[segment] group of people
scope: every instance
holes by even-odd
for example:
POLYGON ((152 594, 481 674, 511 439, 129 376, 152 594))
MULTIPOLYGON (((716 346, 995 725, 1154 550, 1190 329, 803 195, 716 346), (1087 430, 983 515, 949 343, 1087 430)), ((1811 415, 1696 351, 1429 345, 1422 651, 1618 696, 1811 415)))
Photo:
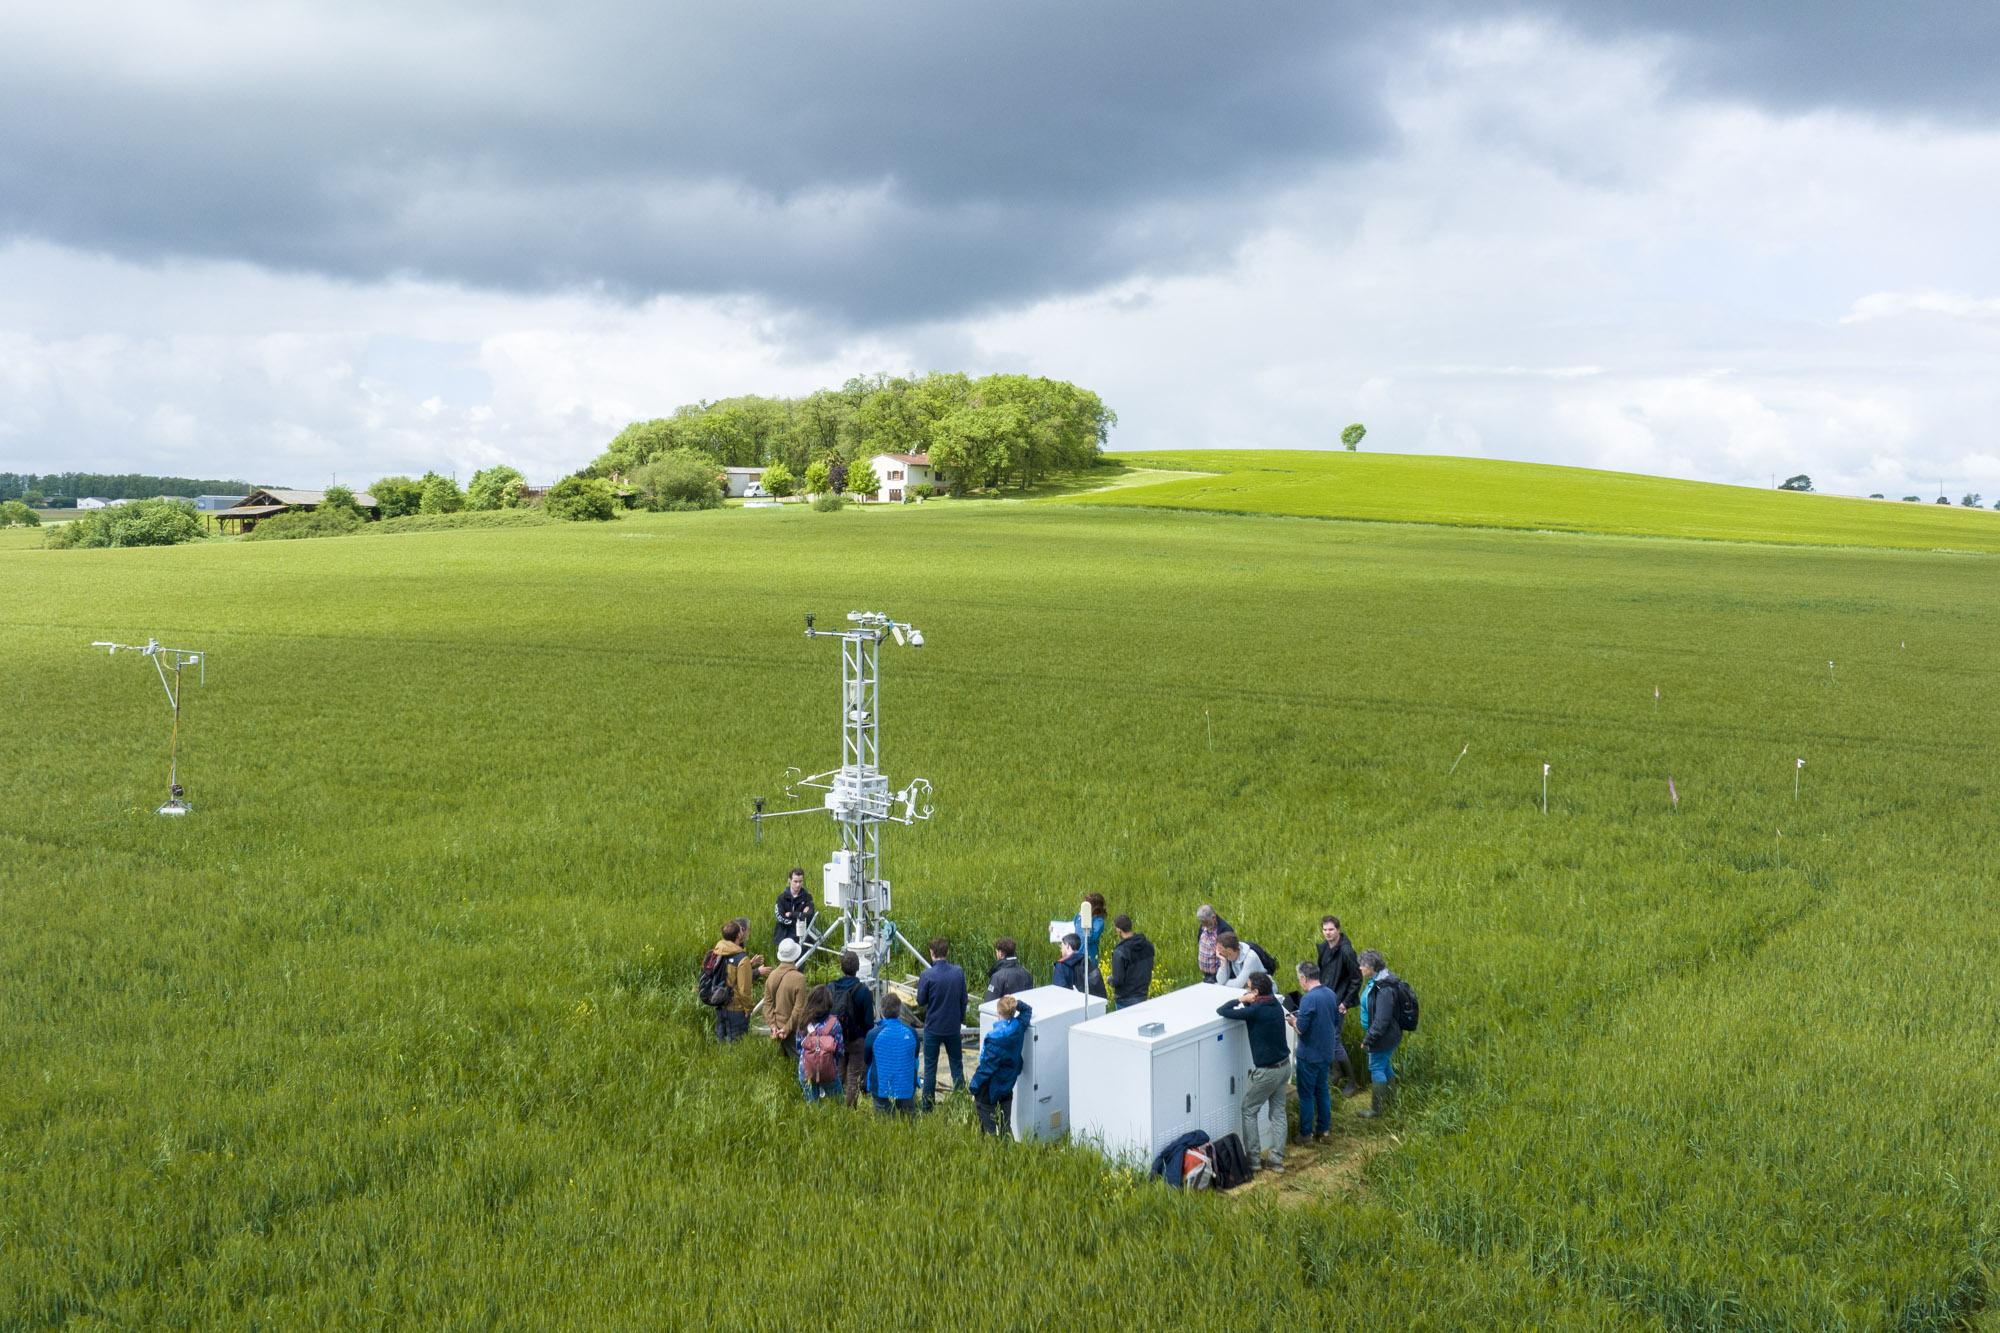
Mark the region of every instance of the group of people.
MULTIPOLYGON (((995 1135, 1009 1119, 1033 1010, 1016 997, 1038 984, 1011 937, 997 939, 983 999, 995 1003, 997 1020, 982 1041, 972 1078, 964 1078, 963 1023, 970 993, 964 969, 950 960, 951 943, 940 936, 929 941, 929 965, 918 978, 914 997, 921 1027, 913 1027, 901 996, 884 995, 879 1014, 854 952, 841 953, 839 978, 815 987, 797 967, 812 937, 813 902, 798 867, 777 899, 774 929, 778 964, 767 969, 762 955, 748 955, 749 921, 731 920, 702 966, 701 997, 716 1008, 716 1036, 725 1043, 746 1036, 762 982, 769 1033, 793 1064, 807 1101, 843 1098, 851 1108, 865 1090, 880 1113, 932 1110, 941 1055, 955 1088, 969 1088, 983 1132, 995 1135)), ((1391 1060, 1404 1032, 1403 985, 1375 949, 1357 953, 1336 916, 1323 916, 1316 958, 1296 965, 1297 992, 1281 1001, 1268 952, 1239 936, 1211 905, 1196 912, 1195 961, 1204 981, 1246 992, 1219 1007, 1220 1016, 1245 1023, 1254 1066, 1242 1097, 1242 1132, 1249 1159, 1259 1168, 1282 1172, 1287 1140, 1287 1089, 1295 1082, 1300 1106, 1300 1141, 1322 1142, 1332 1130, 1331 1088, 1337 1072, 1346 1096, 1358 1091, 1344 1039, 1346 1014, 1358 1013, 1372 1091, 1364 1117, 1382 1116, 1392 1107, 1396 1080, 1391 1060)), ((1107 918, 1114 941, 1103 967, 1107 906, 1102 894, 1091 892, 1062 940, 1050 984, 1104 997, 1108 970, 1110 998, 1120 1009, 1144 1003, 1151 990, 1156 950, 1126 913, 1107 918)))

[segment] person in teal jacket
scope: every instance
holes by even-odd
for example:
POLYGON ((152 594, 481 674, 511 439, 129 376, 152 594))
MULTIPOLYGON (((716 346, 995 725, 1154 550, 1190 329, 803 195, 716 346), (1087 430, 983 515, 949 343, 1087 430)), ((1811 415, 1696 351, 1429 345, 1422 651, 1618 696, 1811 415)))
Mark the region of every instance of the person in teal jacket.
POLYGON ((1032 1017, 1031 1006, 1010 995, 1000 998, 997 1007, 1000 1020, 982 1039, 979 1061, 970 1084, 982 1132, 991 1136, 999 1133, 998 1120, 1010 1121, 1014 1089, 1023 1069, 1023 1052, 1032 1017))

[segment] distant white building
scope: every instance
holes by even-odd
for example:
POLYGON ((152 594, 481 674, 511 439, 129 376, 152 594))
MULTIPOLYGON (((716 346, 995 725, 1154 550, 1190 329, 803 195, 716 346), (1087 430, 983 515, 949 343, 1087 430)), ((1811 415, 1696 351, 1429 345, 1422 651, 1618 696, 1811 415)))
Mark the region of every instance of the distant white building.
POLYGON ((103 509, 113 502, 103 497, 82 497, 77 500, 76 508, 80 510, 92 510, 103 509))
POLYGON ((869 461, 881 486, 874 498, 886 502, 902 502, 907 498, 910 488, 920 485, 941 486, 940 477, 926 454, 885 454, 874 455, 869 461))
POLYGON ((727 481, 727 495, 736 498, 743 497, 753 483, 760 483, 767 469, 760 467, 729 467, 724 469, 727 481))

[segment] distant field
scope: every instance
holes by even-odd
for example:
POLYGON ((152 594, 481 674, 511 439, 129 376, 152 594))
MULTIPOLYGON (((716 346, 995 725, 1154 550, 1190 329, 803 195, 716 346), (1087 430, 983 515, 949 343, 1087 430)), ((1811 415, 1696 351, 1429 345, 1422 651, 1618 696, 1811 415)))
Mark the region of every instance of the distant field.
POLYGON ((1805 544, 2000 552, 2000 511, 1783 492, 1550 465, 1449 457, 1312 451, 1183 451, 1115 456, 1128 466, 1197 471, 1215 474, 1064 498, 1063 503, 1168 507, 1244 513, 1805 544))

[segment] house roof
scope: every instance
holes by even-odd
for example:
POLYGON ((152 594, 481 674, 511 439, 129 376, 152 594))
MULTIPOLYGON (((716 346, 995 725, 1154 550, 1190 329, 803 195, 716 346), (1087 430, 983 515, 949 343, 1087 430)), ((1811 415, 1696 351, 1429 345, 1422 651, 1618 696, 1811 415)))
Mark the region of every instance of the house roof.
MULTIPOLYGON (((325 501, 325 492, 318 490, 302 490, 259 488, 244 499, 268 497, 272 503, 288 506, 317 506, 325 501)), ((354 498, 357 505, 366 508, 377 507, 378 503, 373 496, 365 493, 355 493, 354 498)))
POLYGON ((911 464, 922 465, 929 465, 929 461, 927 454, 911 454, 887 453, 875 455, 878 457, 884 457, 911 464))
POLYGON ((262 518, 287 511, 292 506, 280 504, 279 505, 241 506, 219 511, 209 511, 206 516, 212 518, 262 518))

